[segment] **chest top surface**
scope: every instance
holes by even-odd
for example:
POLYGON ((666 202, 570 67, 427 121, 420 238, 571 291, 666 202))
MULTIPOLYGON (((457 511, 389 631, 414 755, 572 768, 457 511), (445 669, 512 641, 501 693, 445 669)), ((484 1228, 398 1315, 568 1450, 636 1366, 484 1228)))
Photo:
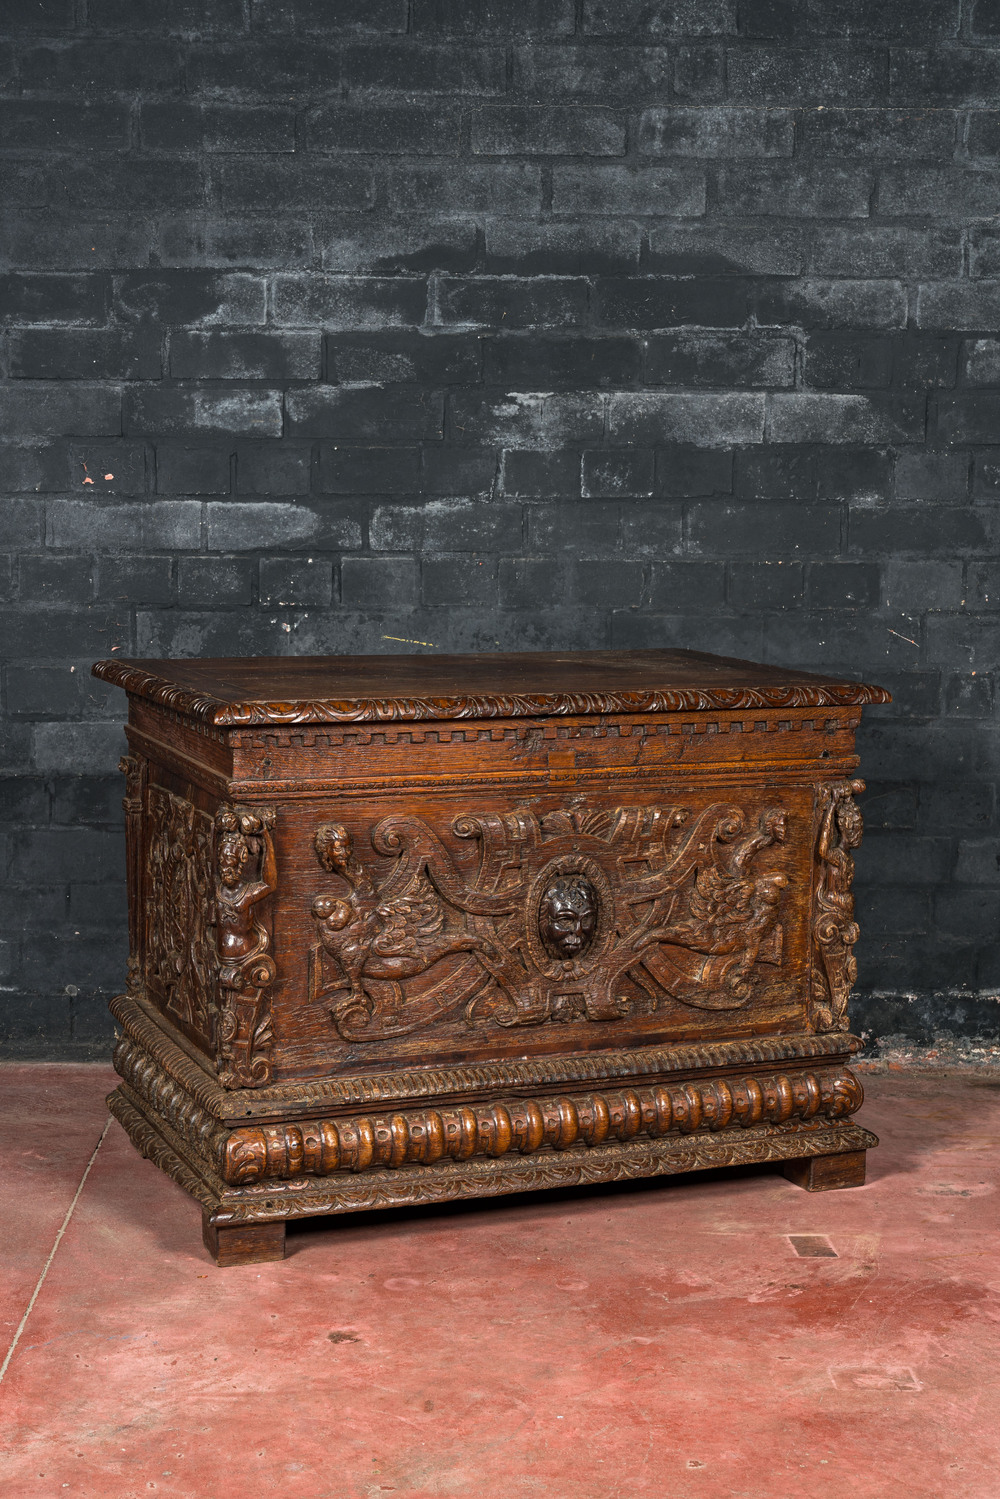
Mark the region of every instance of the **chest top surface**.
POLYGON ((201 721, 219 725, 447 720, 627 713, 662 713, 774 707, 836 707, 889 701, 889 693, 879 686, 687 650, 414 655, 261 657, 178 660, 102 660, 93 667, 94 675, 138 697, 201 721))

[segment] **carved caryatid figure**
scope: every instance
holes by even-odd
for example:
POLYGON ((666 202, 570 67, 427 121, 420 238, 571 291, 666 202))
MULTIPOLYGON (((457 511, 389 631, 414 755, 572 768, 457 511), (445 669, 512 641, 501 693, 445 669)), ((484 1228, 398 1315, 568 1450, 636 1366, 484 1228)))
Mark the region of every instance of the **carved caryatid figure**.
POLYGON ((267 934, 255 919, 254 907, 275 890, 277 883, 275 855, 272 841, 265 830, 273 824, 273 814, 256 816, 226 808, 217 818, 219 833, 217 848, 218 885, 216 893, 218 941, 220 956, 225 964, 239 965, 267 948, 267 934))
POLYGON ((812 1011, 814 1026, 821 1031, 844 1030, 848 1024, 846 1011, 850 993, 857 976, 857 963, 852 949, 860 933, 854 918, 852 886, 854 868, 852 852, 861 844, 864 819, 852 797, 864 790, 864 781, 854 780, 837 783, 824 789, 817 855, 820 871, 813 927, 819 962, 813 969, 812 990, 812 1011))
POLYGON ((269 936, 257 915, 257 907, 277 888, 276 860, 270 831, 274 823, 274 810, 251 812, 243 808, 225 807, 216 816, 216 933, 220 964, 220 997, 216 1041, 220 1083, 229 1088, 260 1086, 270 1080, 270 1023, 262 995, 275 976, 274 964, 268 953, 269 936))

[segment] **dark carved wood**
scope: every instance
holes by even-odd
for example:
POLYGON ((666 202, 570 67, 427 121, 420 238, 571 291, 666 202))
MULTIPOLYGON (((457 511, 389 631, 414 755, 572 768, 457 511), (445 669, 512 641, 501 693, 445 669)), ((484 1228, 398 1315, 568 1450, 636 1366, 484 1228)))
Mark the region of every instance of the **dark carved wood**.
POLYGON ((165 1078, 178 1083, 183 1092, 221 1121, 266 1118, 290 1112, 316 1113, 337 1109, 396 1104, 401 1101, 474 1097, 512 1089, 559 1088, 625 1080, 694 1075, 727 1075, 737 1070, 771 1068, 790 1060, 798 1065, 825 1065, 829 1059, 849 1058, 862 1044, 854 1037, 835 1033, 756 1036, 708 1044, 674 1045, 600 1052, 543 1055, 446 1067, 426 1066, 278 1084, 249 1093, 222 1092, 213 1074, 164 1026, 161 1018, 138 996, 119 995, 109 1004, 124 1033, 116 1058, 140 1051, 165 1078))
POLYGON ((411 817, 383 819, 371 832, 370 843, 378 852, 399 854, 389 876, 378 886, 353 853, 350 834, 341 826, 322 826, 315 837, 319 862, 340 880, 341 894, 320 894, 311 902, 319 939, 310 952, 311 998, 335 1000, 330 1012, 341 1037, 367 1041, 411 1032, 463 1005, 467 1024, 536 1025, 549 1021, 622 1019, 638 1008, 652 1013, 665 993, 697 1009, 730 1009, 745 1005, 752 993, 751 973, 756 963, 781 964, 782 930, 776 915, 786 874, 750 875, 749 867, 759 849, 785 841, 785 818, 780 809, 767 809, 749 834, 740 807, 715 803, 697 815, 676 807, 619 807, 607 811, 559 810, 540 818, 528 812, 455 818, 453 832, 478 844, 480 858, 474 879, 464 884, 447 851, 425 821, 411 817), (408 991, 404 980, 427 973, 429 982, 418 995, 408 991), (460 953, 468 959, 441 972, 442 960, 460 953))
POLYGON ((131 950, 128 989, 112 1006, 122 1028, 112 1109, 140 1149, 203 1204, 206 1242, 221 1265, 281 1257, 286 1218, 772 1159, 809 1190, 858 1183, 873 1137, 850 1121, 863 1095, 847 1064, 858 1043, 846 1033, 846 1006, 855 969, 851 855, 861 836, 853 737, 862 703, 887 699, 883 689, 685 652, 566 655, 98 663, 94 673, 130 692, 126 809, 131 950))
POLYGON ((847 1001, 858 973, 853 951, 859 932, 854 916, 852 885, 854 868, 851 851, 860 845, 863 829, 862 816, 853 799, 854 795, 864 790, 864 781, 852 780, 823 788, 820 793, 821 821, 817 851, 819 873, 813 925, 813 934, 819 961, 813 967, 811 993, 813 1022, 818 1030, 847 1030, 847 1001))
POLYGON ((430 1164, 446 1158, 465 1160, 477 1155, 527 1154, 636 1138, 726 1130, 790 1120, 845 1119, 859 1108, 864 1095, 855 1076, 845 1066, 693 1079, 687 1082, 600 1092, 564 1092, 557 1096, 530 1098, 508 1095, 501 1101, 381 1114, 349 1115, 226 1129, 178 1084, 160 1071, 151 1056, 125 1036, 116 1049, 115 1065, 123 1079, 123 1094, 163 1119, 229 1184, 365 1171, 385 1165, 430 1164))
POLYGON ((564 1150, 581 1142, 588 1146, 645 1135, 651 1138, 786 1120, 847 1117, 859 1107, 864 1095, 856 1078, 846 1068, 826 1072, 742 1077, 613 1092, 537 1099, 509 1099, 498 1103, 394 1114, 315 1120, 306 1125, 275 1125, 233 1130, 227 1136, 219 1174, 234 1185, 264 1179, 365 1171, 376 1166, 426 1165, 445 1158, 465 1160, 475 1155, 533 1154, 544 1149, 564 1150))
POLYGON ((145 937, 142 968, 147 992, 181 1028, 208 1042, 211 1036, 216 999, 218 972, 214 934, 213 820, 185 798, 155 784, 147 791, 142 923, 145 937))
POLYGON ((275 820, 274 808, 254 809, 224 806, 216 813, 216 873, 215 904, 218 957, 218 1012, 215 1037, 219 1081, 227 1088, 260 1087, 271 1081, 271 1031, 267 992, 275 976, 275 966, 269 954, 270 935, 258 918, 257 907, 277 889, 277 871, 271 830, 275 820))
POLYGON ((136 990, 140 984, 141 975, 140 964, 141 930, 140 921, 143 904, 142 869, 140 863, 146 772, 146 761, 134 756, 123 756, 119 762, 119 768, 126 778, 126 789, 122 804, 125 815, 126 837, 126 876, 128 911, 129 952, 127 976, 127 984, 130 991, 136 990))
POLYGON ((128 693, 215 725, 333 723, 542 717, 551 715, 598 716, 635 712, 660 713, 750 708, 831 707, 889 701, 886 689, 688 651, 537 653, 526 655, 325 658, 233 659, 218 661, 133 661, 114 659, 96 663, 94 674, 125 689, 128 693))

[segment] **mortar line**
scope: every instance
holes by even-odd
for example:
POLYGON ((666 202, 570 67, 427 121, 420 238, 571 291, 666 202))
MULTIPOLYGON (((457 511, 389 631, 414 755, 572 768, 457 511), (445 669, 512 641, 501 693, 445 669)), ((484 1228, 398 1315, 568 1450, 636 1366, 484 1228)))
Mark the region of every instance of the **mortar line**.
POLYGON ((67 1228, 91 1170, 111 1124, 110 1116, 106 1122, 96 1145, 89 1159, 80 1181, 37 1281, 30 1299, 0 1369, 0 1383, 2 1383, 62 1239, 67 1228))

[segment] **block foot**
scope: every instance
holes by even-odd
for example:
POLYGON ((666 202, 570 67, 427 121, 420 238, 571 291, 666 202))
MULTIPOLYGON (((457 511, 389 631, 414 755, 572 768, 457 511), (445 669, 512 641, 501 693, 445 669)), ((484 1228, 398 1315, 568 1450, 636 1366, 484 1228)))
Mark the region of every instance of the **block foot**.
POLYGON ((213 1224, 210 1212, 206 1209, 203 1213, 203 1242, 219 1267, 261 1263, 283 1260, 285 1253, 285 1220, 254 1224, 213 1224))
POLYGON ((825 1191, 864 1185, 866 1176, 866 1150, 824 1155, 789 1160, 783 1163, 783 1173, 787 1179, 808 1191, 825 1191))

